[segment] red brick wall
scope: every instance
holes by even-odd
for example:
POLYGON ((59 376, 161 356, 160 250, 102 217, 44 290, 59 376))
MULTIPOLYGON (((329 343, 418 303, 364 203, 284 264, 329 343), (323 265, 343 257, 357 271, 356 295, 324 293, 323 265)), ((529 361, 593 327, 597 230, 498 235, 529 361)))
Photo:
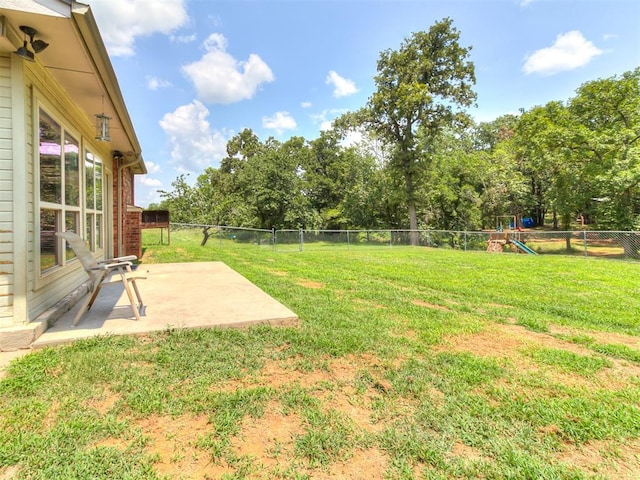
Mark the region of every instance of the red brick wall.
POLYGON ((124 255, 136 255, 139 259, 142 255, 141 236, 141 218, 142 210, 141 208, 129 206, 129 209, 126 214, 126 229, 123 233, 123 246, 125 251, 124 255))
POLYGON ((139 257, 142 255, 141 236, 141 215, 142 209, 134 206, 134 176, 129 168, 118 168, 123 161, 123 159, 114 158, 114 166, 116 174, 114 184, 114 246, 114 256, 135 255, 139 257), (118 240, 119 238, 118 232, 122 231, 122 249, 119 248, 118 240), (122 215, 118 209, 118 205, 122 205, 122 215), (120 185, 120 192, 118 192, 118 185, 120 185), (117 200, 120 193, 120 202, 117 200))

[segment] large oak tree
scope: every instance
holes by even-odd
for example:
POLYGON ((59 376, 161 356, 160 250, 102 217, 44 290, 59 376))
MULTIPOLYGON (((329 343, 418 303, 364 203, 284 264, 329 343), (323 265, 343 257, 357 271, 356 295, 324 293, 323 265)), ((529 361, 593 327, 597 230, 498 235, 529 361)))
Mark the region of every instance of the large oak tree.
POLYGON ((417 184, 429 156, 419 145, 436 138, 443 128, 464 126, 470 121, 464 110, 477 99, 472 87, 475 83, 475 68, 469 57, 470 47, 462 47, 459 43, 460 33, 453 27, 451 19, 446 18, 434 24, 428 31, 414 33, 402 43, 398 50, 386 50, 381 53, 377 65, 377 74, 374 78, 376 89, 364 108, 357 112, 345 116, 337 122, 338 126, 363 126, 391 146, 393 154, 389 167, 403 179, 405 197, 409 219, 409 227, 412 231, 412 244, 417 244, 417 184))

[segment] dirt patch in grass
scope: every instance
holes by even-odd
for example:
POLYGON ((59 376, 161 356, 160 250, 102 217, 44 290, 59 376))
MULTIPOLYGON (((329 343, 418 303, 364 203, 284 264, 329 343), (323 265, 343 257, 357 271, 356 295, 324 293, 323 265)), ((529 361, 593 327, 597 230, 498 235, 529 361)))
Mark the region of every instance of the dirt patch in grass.
POLYGON ((445 311, 451 311, 451 309, 447 307, 446 306, 433 304, 428 302, 417 299, 414 299, 410 302, 415 305, 428 308, 436 310, 445 311))
POLYGON ((565 350, 584 357, 600 356, 586 347, 559 339, 550 334, 530 331, 519 325, 507 324, 495 324, 478 333, 456 335, 448 337, 439 345, 432 348, 436 353, 443 352, 459 352, 469 353, 481 357, 504 359, 520 372, 527 372, 531 374, 550 375, 550 383, 576 387, 599 388, 625 388, 631 378, 640 378, 640 366, 627 361, 604 357, 611 363, 610 367, 604 368, 590 376, 581 375, 549 368, 539 364, 527 353, 538 348, 565 350))
POLYGON ((92 408, 93 408, 103 415, 104 415, 111 411, 115 406, 122 396, 108 389, 105 390, 99 399, 91 399, 88 404, 92 408))
POLYGON ((247 456, 253 459, 253 463, 259 470, 270 469, 278 465, 289 462, 293 457, 294 442, 296 437, 303 433, 302 419, 295 413, 284 415, 279 411, 278 403, 272 402, 267 406, 263 418, 245 418, 240 432, 232 442, 235 453, 242 456, 247 456))
POLYGON ((157 473, 173 478, 206 478, 205 475, 211 475, 212 467, 209 455, 196 447, 195 443, 200 436, 204 435, 212 429, 205 415, 197 416, 182 415, 178 417, 158 416, 152 416, 139 420, 136 425, 147 439, 146 451, 157 458, 154 467, 157 473))
POLYGON ((450 336, 443 340, 442 344, 434 348, 435 351, 453 351, 470 353, 475 355, 496 358, 515 358, 524 350, 531 347, 540 347, 564 349, 580 355, 589 356, 593 354, 588 348, 558 339, 545 333, 532 332, 521 326, 510 324, 496 324, 484 330, 476 333, 450 336))
MULTIPOLYGON (((230 439, 233 452, 238 458, 248 459, 252 465, 248 479, 277 478, 287 467, 315 479, 357 479, 362 478, 383 479, 388 466, 388 457, 375 447, 353 450, 347 459, 333 462, 329 468, 310 468, 295 452, 295 440, 305 432, 304 421, 297 412, 287 409, 275 398, 266 405, 263 416, 257 418, 245 416, 239 433, 230 439)), ((365 392, 357 390, 355 383, 362 368, 374 374, 380 367, 378 359, 371 355, 351 355, 344 357, 319 361, 321 367, 308 372, 297 368, 298 358, 266 362, 257 375, 218 386, 217 390, 232 391, 259 385, 284 391, 288 388, 301 388, 318 400, 322 410, 340 412, 357 432, 374 434, 383 430, 384 424, 375 420, 373 405, 374 397, 383 393, 375 385, 386 383, 381 377, 379 383, 373 378, 365 392)), ((204 416, 185 416, 175 417, 152 416, 135 423, 147 440, 146 451, 157 459, 153 465, 157 473, 172 478, 219 478, 226 473, 231 475, 237 469, 223 460, 212 463, 209 454, 194 446, 197 439, 212 431, 204 416)), ((125 447, 120 440, 112 440, 111 446, 125 447)))
POLYGON ((487 459, 478 449, 465 444, 457 440, 453 445, 451 453, 452 456, 457 457, 465 461, 470 462, 487 459))
POLYGON ((288 276, 288 272, 284 271, 274 270, 268 270, 269 273, 275 276, 281 277, 285 277, 288 276))
POLYGON ((387 309, 387 306, 374 302, 368 300, 360 299, 354 299, 353 302, 359 305, 370 307, 377 309, 387 309))
POLYGON ((557 461, 579 468, 584 471, 593 473, 601 477, 622 480, 635 480, 640 478, 640 439, 624 444, 614 445, 610 442, 598 441, 591 441, 581 446, 565 445, 563 449, 557 456, 557 461))
POLYGON ((550 326, 549 329, 552 334, 573 335, 585 335, 592 338, 599 344, 617 344, 626 346, 630 348, 640 350, 640 337, 627 335, 618 333, 608 332, 578 330, 563 326, 550 326))
POLYGON ((388 463, 388 456, 376 448, 371 448, 364 450, 356 450, 351 457, 343 461, 333 463, 329 472, 312 472, 310 478, 317 480, 332 480, 341 479, 348 480, 371 479, 383 479, 388 463))
POLYGON ((320 289, 325 287, 324 283, 307 280, 300 280, 296 282, 296 284, 305 288, 312 289, 320 289))
POLYGON ((19 465, 13 465, 15 466, 11 466, 4 468, 0 468, 0 480, 10 480, 17 477, 20 467, 19 465))
MULTIPOLYGON (((214 461, 209 451, 198 445, 198 441, 212 434, 213 428, 206 415, 155 416, 131 420, 134 434, 123 438, 109 438, 96 445, 112 447, 125 451, 139 434, 145 439, 144 450, 152 459, 155 473, 171 478, 207 479, 238 475, 240 465, 248 466, 243 478, 254 479, 306 477, 316 479, 381 479, 388 478, 391 460, 386 453, 371 443, 348 450, 330 465, 314 468, 296 450, 296 440, 306 433, 307 426, 301 411, 285 406, 279 394, 273 394, 260 417, 244 416, 236 435, 230 437, 230 451, 214 461)), ((376 356, 368 354, 353 354, 337 358, 329 357, 310 359, 296 356, 277 360, 267 360, 260 371, 241 379, 210 386, 215 390, 232 392, 239 389, 265 387, 281 393, 301 389, 318 402, 317 406, 323 410, 336 412, 351 425, 355 436, 367 435, 373 438, 393 426, 399 415, 415 415, 415 405, 406 405, 406 399, 398 399, 393 411, 375 405, 386 395, 395 395, 394 386, 384 378, 386 364, 376 356)), ((564 348, 585 355, 594 354, 590 350, 543 333, 531 332, 520 326, 496 324, 478 333, 449 336, 435 351, 465 352, 484 357, 501 358, 530 372, 539 367, 534 360, 522 353, 533 346, 564 348)), ((605 478, 640 479, 640 441, 613 446, 609 440, 578 446, 566 443, 556 455, 555 460, 605 478)), ((480 450, 455 439, 448 455, 454 461, 469 463, 489 461, 480 450)), ((102 413, 111 412, 119 400, 118 395, 107 390, 101 401, 91 400, 91 406, 102 413)), ((445 395, 435 387, 424 394, 435 404, 441 406, 446 402, 445 395)), ((558 427, 552 425, 540 428, 539 435, 557 435, 558 427)), ((566 385, 574 382, 569 374, 553 380, 566 385)), ((615 363, 607 374, 615 377, 618 367, 615 363)), ((520 388, 518 384, 506 384, 504 388, 520 388)), ((574 381, 591 382, 595 380, 579 378, 574 381)), ((417 475, 421 465, 414 466, 417 475)))

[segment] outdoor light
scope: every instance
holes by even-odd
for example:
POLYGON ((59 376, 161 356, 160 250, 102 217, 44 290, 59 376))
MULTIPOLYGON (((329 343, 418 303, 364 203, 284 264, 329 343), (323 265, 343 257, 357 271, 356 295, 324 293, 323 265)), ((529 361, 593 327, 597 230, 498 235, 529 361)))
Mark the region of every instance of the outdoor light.
POLYGON ((95 139, 99 141, 110 141, 109 132, 109 123, 110 117, 103 113, 99 114, 95 114, 96 120, 96 134, 95 139))
POLYGON ((34 36, 38 33, 34 28, 27 26, 19 26, 20 30, 26 35, 29 36, 29 42, 25 39, 22 47, 19 47, 14 53, 25 60, 33 62, 35 61, 35 53, 39 53, 46 49, 49 45, 48 43, 40 39, 34 41, 34 36), (33 52, 28 49, 28 43, 32 46, 33 52))
POLYGON ((49 46, 49 44, 40 39, 37 40, 33 41, 32 40, 31 45, 35 53, 39 53, 41 52, 49 46))
POLYGON ((35 57, 34 53, 27 49, 27 41, 25 40, 23 46, 18 48, 14 53, 18 56, 25 60, 32 62, 36 61, 35 60, 34 57, 35 57))

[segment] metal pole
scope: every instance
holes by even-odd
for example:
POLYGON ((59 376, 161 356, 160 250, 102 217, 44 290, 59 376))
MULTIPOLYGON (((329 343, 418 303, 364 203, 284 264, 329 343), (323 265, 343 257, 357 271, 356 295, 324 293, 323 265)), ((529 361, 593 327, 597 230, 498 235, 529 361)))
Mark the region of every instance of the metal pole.
POLYGON ((347 232, 347 240, 348 250, 350 246, 350 233, 348 229, 347 232))
POLYGON ((584 251, 585 257, 588 256, 587 247, 587 234, 586 230, 583 230, 583 239, 584 251))
POLYGON ((301 227, 299 230, 299 251, 302 251, 303 249, 303 241, 304 243, 303 231, 301 227))

